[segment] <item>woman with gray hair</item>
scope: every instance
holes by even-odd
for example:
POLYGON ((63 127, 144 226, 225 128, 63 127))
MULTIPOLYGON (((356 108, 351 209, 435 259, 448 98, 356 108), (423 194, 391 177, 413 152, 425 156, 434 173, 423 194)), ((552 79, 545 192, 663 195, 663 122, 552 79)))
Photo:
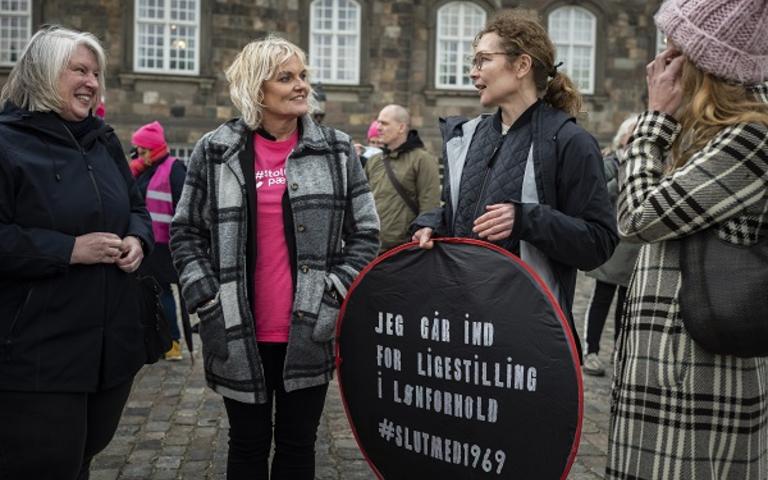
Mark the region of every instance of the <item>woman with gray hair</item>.
POLYGON ((92 114, 104 90, 105 55, 95 36, 54 26, 36 32, 14 67, 0 95, 0 331, 0 478, 57 479, 87 479, 90 460, 109 443, 116 429, 134 377, 145 361, 143 331, 139 319, 138 284, 132 276, 153 241, 150 217, 133 182, 119 142, 112 129, 92 114))
POLYGON ((208 133, 198 142, 191 157, 185 184, 171 227, 171 250, 180 278, 181 292, 190 311, 198 313, 207 384, 223 396, 230 425, 227 479, 313 479, 316 432, 334 365, 333 339, 340 302, 356 275, 378 253, 379 222, 364 174, 348 134, 313 123, 311 113, 312 94, 303 51, 288 41, 272 36, 246 45, 226 72, 232 102, 243 114, 208 133), (275 450, 270 475, 268 461, 274 431, 275 450), (273 402, 276 406, 273 426, 273 402))

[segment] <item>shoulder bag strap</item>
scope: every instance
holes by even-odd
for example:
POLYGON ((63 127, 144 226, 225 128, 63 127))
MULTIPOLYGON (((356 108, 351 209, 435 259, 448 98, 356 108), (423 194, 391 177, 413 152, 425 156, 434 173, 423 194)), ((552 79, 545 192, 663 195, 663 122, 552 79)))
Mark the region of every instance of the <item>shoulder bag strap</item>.
POLYGON ((397 179, 392 168, 390 161, 386 155, 382 155, 382 161, 388 178, 399 195, 416 216, 420 213, 417 205, 413 201, 407 194, 403 186, 397 179))

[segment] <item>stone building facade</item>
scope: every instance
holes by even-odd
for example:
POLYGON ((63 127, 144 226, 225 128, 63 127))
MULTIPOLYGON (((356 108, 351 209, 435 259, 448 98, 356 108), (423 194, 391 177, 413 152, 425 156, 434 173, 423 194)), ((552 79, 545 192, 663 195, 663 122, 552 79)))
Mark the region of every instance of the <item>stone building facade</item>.
MULTIPOLYGON (((379 0, 13 0, 22 14, 0 10, 0 18, 16 15, 12 21, 33 33, 40 24, 58 24, 95 33, 102 41, 109 56, 106 102, 107 119, 116 129, 127 150, 131 132, 140 125, 156 119, 165 126, 169 143, 180 149, 189 149, 204 133, 237 114, 230 102, 223 72, 246 42, 274 32, 296 43, 309 52, 322 52, 343 67, 345 62, 357 68, 346 78, 335 80, 333 71, 324 70, 325 123, 346 131, 362 141, 368 125, 383 105, 399 102, 411 111, 414 125, 433 151, 439 151, 438 117, 449 115, 474 116, 483 110, 471 85, 446 86, 444 80, 462 83, 461 79, 441 71, 438 57, 450 59, 458 43, 451 40, 450 21, 469 28, 471 21, 490 19, 497 10, 516 7, 536 12, 551 32, 555 13, 561 21, 558 37, 568 39, 567 25, 579 27, 573 42, 562 49, 580 52, 579 60, 593 62, 578 75, 590 86, 579 121, 604 144, 608 143, 615 129, 627 113, 642 109, 645 86, 645 66, 657 53, 657 34, 652 18, 660 0, 379 0), (182 32, 175 40, 166 33, 165 42, 195 51, 193 61, 185 65, 183 53, 175 55, 182 71, 152 70, 152 55, 141 49, 153 32, 162 38, 162 27, 182 32), (357 34, 344 37, 328 33, 327 27, 355 25, 357 34), (154 25, 151 17, 161 15, 175 15, 175 20, 154 25), (324 51, 317 48, 324 38, 334 44, 324 51), (168 13, 174 7, 188 12, 168 13), (136 61, 142 56, 143 67, 136 61)), ((2 39, 9 36, 0 31, 0 85, 8 74, 14 56, 2 39)), ((167 50, 153 54, 170 63, 167 50)))

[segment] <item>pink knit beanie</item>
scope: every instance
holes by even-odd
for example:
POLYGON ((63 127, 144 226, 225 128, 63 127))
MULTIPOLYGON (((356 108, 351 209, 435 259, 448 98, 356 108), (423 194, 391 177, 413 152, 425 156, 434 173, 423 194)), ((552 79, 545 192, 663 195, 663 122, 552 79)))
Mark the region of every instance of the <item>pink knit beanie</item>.
POLYGON ((106 111, 104 102, 100 102, 97 107, 94 113, 97 116, 103 119, 105 116, 106 111))
POLYGON ((159 122, 155 121, 139 128, 132 136, 131 141, 133 145, 151 150, 167 145, 164 135, 164 130, 162 126, 159 122))
POLYGON ((701 70, 712 74, 720 78, 748 85, 758 84, 768 79, 768 0, 666 0, 654 18, 659 29, 701 70))
POLYGON ((378 122, 374 120, 370 125, 368 130, 367 133, 367 139, 370 141, 371 138, 374 138, 379 136, 378 127, 378 122))

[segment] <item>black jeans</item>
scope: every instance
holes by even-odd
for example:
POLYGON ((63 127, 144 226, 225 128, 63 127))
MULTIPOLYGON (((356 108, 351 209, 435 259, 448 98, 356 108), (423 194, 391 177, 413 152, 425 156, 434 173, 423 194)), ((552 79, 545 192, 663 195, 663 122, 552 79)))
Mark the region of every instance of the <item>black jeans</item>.
POLYGON ((284 388, 282 374, 287 344, 281 343, 258 343, 259 351, 263 365, 269 401, 265 404, 248 404, 225 398, 224 400, 230 426, 227 468, 227 480, 287 479, 296 480, 313 480, 315 469, 315 444, 317 430, 324 405, 328 385, 324 384, 287 393, 284 388), (272 461, 270 478, 268 462, 273 433, 273 401, 275 405, 274 426, 275 451, 272 461))
POLYGON ((587 317, 587 333, 586 337, 587 345, 587 353, 599 353, 599 344, 609 310, 615 293, 618 287, 618 296, 615 311, 614 319, 615 323, 614 328, 614 341, 617 339, 620 331, 624 304, 627 292, 627 287, 604 282, 598 280, 596 282, 592 300, 588 308, 587 317))
POLYGON ((91 459, 108 445, 116 430, 130 392, 133 379, 111 389, 93 393, 0 392, 0 480, 26 479, 45 480, 88 480, 91 459))

